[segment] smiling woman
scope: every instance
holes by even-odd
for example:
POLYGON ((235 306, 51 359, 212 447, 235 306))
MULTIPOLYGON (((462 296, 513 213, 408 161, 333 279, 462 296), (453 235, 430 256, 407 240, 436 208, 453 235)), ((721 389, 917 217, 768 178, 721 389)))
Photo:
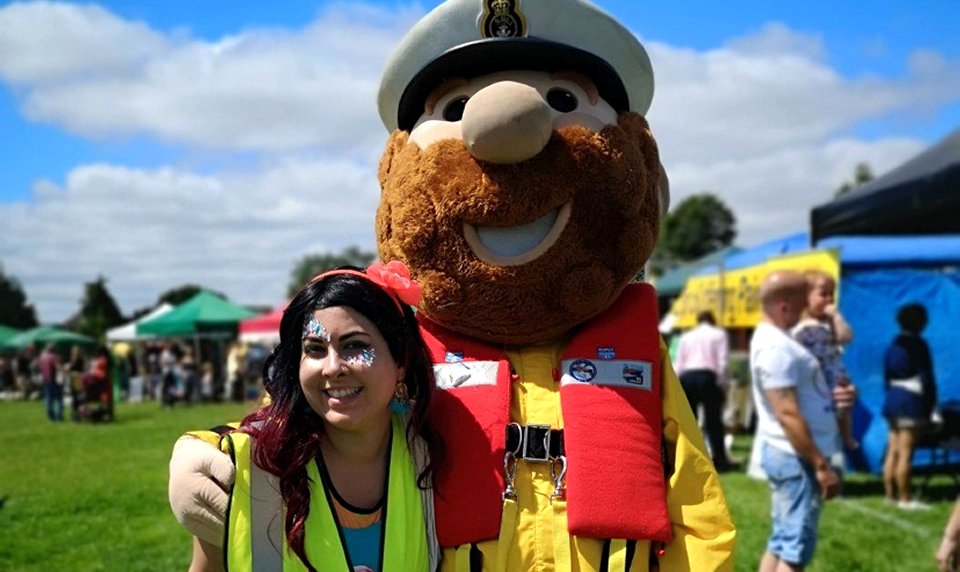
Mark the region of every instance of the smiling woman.
POLYGON ((245 419, 237 431, 225 435, 220 447, 229 451, 238 471, 230 495, 224 548, 196 538, 192 570, 260 570, 302 565, 308 570, 433 570, 438 553, 433 533, 431 479, 438 454, 438 439, 425 418, 433 383, 432 369, 411 308, 403 302, 414 301, 419 289, 400 264, 384 266, 374 265, 366 273, 346 268, 327 272, 314 279, 293 298, 280 321, 280 343, 266 363, 264 383, 272 399, 271 404, 245 419), (275 517, 281 510, 284 514, 282 531, 275 517))

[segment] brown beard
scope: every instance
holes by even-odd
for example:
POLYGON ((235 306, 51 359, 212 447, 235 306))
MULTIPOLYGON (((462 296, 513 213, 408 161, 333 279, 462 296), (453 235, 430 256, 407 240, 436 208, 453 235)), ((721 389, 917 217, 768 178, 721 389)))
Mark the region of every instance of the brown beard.
POLYGON ((476 161, 459 140, 445 140, 423 149, 408 142, 407 132, 395 131, 380 162, 381 202, 377 212, 376 227, 380 259, 404 261, 424 289, 420 312, 442 326, 484 341, 510 344, 531 343, 554 339, 608 307, 649 257, 659 231, 658 179, 660 171, 657 148, 644 117, 629 112, 599 133, 577 126, 558 129, 540 155, 516 165, 500 165, 476 161), (572 202, 571 218, 557 242, 539 258, 519 266, 497 266, 478 259, 463 236, 464 221, 476 225, 507 227, 529 222, 568 202, 572 202))

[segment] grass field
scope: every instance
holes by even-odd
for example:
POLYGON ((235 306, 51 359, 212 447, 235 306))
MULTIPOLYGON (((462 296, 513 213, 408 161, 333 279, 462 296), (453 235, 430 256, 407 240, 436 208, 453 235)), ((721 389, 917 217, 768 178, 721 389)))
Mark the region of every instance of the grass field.
MULTIPOLYGON (((243 405, 218 405, 162 410, 154 403, 118 406, 116 423, 102 425, 50 424, 44 419, 41 402, 0 402, 0 498, 7 497, 0 514, 0 571, 170 571, 187 569, 190 551, 189 535, 172 518, 166 499, 167 462, 173 442, 183 431, 241 418, 249 409, 243 405)), ((818 553, 810 570, 816 572, 934 570, 932 557, 951 507, 954 492, 950 479, 935 478, 925 492, 933 507, 931 511, 904 513, 882 503, 882 488, 876 476, 849 475, 843 499, 828 504, 823 515, 818 553)), ((739 531, 736 571, 755 571, 769 528, 769 495, 766 485, 739 474, 723 475, 724 488, 739 531)), ((739 440, 736 453, 746 457, 748 440, 739 440)))

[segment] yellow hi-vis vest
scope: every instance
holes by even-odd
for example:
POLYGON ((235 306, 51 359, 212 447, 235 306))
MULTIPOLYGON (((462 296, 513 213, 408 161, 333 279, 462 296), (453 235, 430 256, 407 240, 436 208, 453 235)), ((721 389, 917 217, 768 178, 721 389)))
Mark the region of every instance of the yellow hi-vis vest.
MULTIPOLYGON (((236 468, 235 482, 230 493, 224 543, 225 568, 230 572, 298 572, 307 570, 299 558, 287 547, 282 510, 282 500, 277 479, 251 462, 251 438, 240 432, 225 435, 221 447, 231 455, 236 468)), ((418 440, 416 454, 411 454, 407 441, 404 421, 394 414, 387 491, 384 507, 381 538, 381 564, 377 572, 408 571, 431 571, 437 569, 439 554, 434 525, 432 490, 421 490, 417 484, 418 466, 422 467, 426 457, 424 444, 418 440)), ((347 555, 343 538, 331 504, 330 493, 324 487, 315 461, 306 466, 310 483, 310 501, 305 533, 305 550, 310 563, 319 571, 354 571, 347 555)))

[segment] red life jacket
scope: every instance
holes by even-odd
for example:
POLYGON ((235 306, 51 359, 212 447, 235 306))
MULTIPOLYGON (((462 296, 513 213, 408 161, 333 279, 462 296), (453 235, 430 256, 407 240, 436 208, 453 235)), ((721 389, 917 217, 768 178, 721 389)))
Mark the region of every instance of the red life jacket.
MULTIPOLYGON (((566 479, 567 516, 570 535, 596 538, 671 540, 671 527, 667 513, 664 470, 661 452, 662 424, 660 345, 655 291, 648 284, 629 285, 611 307, 576 329, 557 366, 568 471, 566 479)), ((510 421, 511 378, 509 361, 501 349, 450 331, 421 317, 421 332, 434 360, 438 390, 429 415, 445 441, 445 462, 436 476, 435 502, 438 536, 441 547, 451 547, 497 538, 500 526, 504 480, 505 427, 510 421)))

